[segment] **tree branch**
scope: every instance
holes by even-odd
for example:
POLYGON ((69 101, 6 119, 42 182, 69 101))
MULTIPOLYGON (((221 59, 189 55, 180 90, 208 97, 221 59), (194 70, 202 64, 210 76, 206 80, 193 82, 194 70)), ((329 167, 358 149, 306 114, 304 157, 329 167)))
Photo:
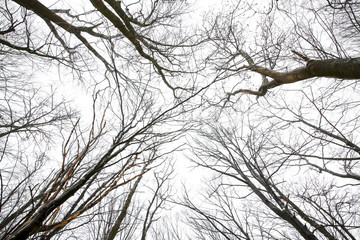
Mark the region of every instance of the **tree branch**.
MULTIPOLYGON (((260 87, 258 91, 248 90, 250 89, 241 89, 231 94, 244 93, 260 96, 264 96, 267 90, 284 84, 288 84, 316 77, 338 78, 343 79, 360 79, 360 58, 350 58, 348 59, 338 59, 316 60, 308 60, 305 67, 300 67, 288 72, 281 72, 259 66, 254 65, 246 66, 246 65, 239 69, 245 68, 260 74, 264 76, 272 78, 273 80, 267 83, 263 83, 260 87)), ((304 60, 309 59, 306 57, 301 55, 304 60)))

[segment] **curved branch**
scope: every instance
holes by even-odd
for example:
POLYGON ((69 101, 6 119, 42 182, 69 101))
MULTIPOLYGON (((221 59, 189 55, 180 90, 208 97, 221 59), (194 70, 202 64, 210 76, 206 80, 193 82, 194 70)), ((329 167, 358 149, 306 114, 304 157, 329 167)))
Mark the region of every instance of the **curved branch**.
MULTIPOLYGON (((267 93, 267 89, 269 88, 263 88, 259 87, 261 88, 257 91, 255 91, 247 89, 239 89, 231 93, 228 93, 228 98, 233 95, 235 95, 239 93, 245 93, 253 95, 255 95, 258 97, 263 96, 267 93)), ((246 61, 248 62, 249 66, 245 66, 241 67, 238 69, 236 70, 241 70, 241 69, 254 67, 256 66, 253 60, 249 54, 242 50, 239 50, 238 55, 240 55, 245 58, 246 61)), ((260 73, 262 76, 262 86, 265 85, 269 84, 269 82, 266 75, 261 73, 260 73)))
POLYGON ((245 89, 241 89, 235 92, 238 93, 245 93, 260 96, 264 96, 267 90, 284 84, 294 83, 300 81, 316 77, 338 78, 343 79, 360 79, 360 58, 350 58, 346 59, 338 59, 316 60, 308 60, 305 67, 300 67, 288 72, 281 72, 275 71, 271 69, 259 66, 253 65, 248 66, 244 66, 240 69, 244 68, 268 77, 272 78, 273 80, 267 83, 261 85, 258 91, 256 91, 245 89))

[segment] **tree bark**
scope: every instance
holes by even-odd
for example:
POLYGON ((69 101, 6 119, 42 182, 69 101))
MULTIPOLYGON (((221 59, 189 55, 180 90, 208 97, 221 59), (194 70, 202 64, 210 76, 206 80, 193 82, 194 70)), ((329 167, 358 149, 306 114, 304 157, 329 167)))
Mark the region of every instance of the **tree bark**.
POLYGON ((111 228, 109 232, 104 239, 105 240, 113 240, 116 236, 118 233, 121 224, 125 218, 127 214, 127 211, 131 203, 133 195, 134 195, 137 188, 141 179, 142 179, 142 174, 136 181, 134 185, 130 191, 125 201, 124 205, 121 210, 121 211, 114 224, 111 228))
POLYGON ((255 65, 251 66, 243 66, 245 68, 258 73, 264 76, 272 78, 273 80, 260 86, 259 91, 254 91, 246 89, 241 89, 235 92, 239 93, 241 92, 259 96, 263 96, 266 90, 279 86, 279 85, 292 83, 316 77, 338 78, 343 79, 360 79, 360 58, 351 58, 347 59, 339 59, 317 60, 308 60, 306 66, 298 68, 288 72, 280 72, 270 69, 255 65))
POLYGON ((340 59, 318 60, 308 60, 306 67, 307 71, 314 77, 328 77, 332 78, 351 79, 360 79, 360 58, 352 58, 348 59, 340 59))

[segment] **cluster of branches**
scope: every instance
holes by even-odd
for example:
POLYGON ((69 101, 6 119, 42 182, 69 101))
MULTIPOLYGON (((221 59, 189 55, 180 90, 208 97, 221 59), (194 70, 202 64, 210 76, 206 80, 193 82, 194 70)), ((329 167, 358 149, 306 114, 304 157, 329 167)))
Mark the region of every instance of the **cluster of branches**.
MULTIPOLYGON (((226 13, 210 19, 205 31, 213 50, 207 60, 223 78, 223 88, 225 93, 217 103, 212 105, 222 109, 215 114, 215 119, 204 121, 191 142, 194 163, 205 170, 209 176, 205 181, 201 202, 188 192, 179 204, 190 210, 186 218, 198 239, 337 239, 359 239, 359 202, 358 198, 359 174, 359 115, 358 80, 360 76, 360 63, 357 49, 345 44, 345 40, 357 39, 360 33, 358 17, 359 1, 330 1, 323 3, 313 4, 309 1, 310 8, 304 9, 294 1, 286 2, 277 1, 265 12, 244 2, 238 0, 226 13), (229 103, 231 96, 246 94, 261 96, 268 94, 268 90, 286 84, 290 84, 311 78, 315 78, 310 86, 298 84, 302 89, 294 87, 288 92, 285 87, 265 99, 254 104, 250 98, 240 97, 227 108, 221 102, 229 103), (253 43, 249 40, 246 18, 259 14, 261 18, 253 43), (243 86, 256 79, 263 81, 257 91, 243 86), (294 59, 307 66, 292 69, 294 59), (279 71, 274 69, 287 67, 291 70, 279 71), (339 26, 334 22, 343 22, 339 26), (288 29, 289 23, 293 32, 288 29)), ((215 102, 210 95, 209 102, 215 102)))
MULTIPOLYGON (((359 1, 328 1, 303 10, 306 15, 301 23, 295 12, 296 2, 271 1, 271 6, 264 13, 249 3, 240 1, 206 23, 202 37, 186 36, 181 31, 180 17, 187 5, 179 1, 140 1, 92 0, 81 10, 50 6, 37 0, 7 0, 0 3, 1 16, 0 40, 1 74, 0 126, 1 158, 0 187, 0 239, 56 239, 87 237, 94 239, 147 239, 159 213, 171 195, 169 184, 173 170, 169 156, 177 150, 174 144, 186 132, 195 133, 195 141, 190 143, 194 163, 210 172, 208 185, 201 205, 188 192, 178 204, 188 209, 187 222, 198 239, 348 239, 358 238, 359 199, 356 188, 360 179, 358 167, 360 147, 357 142, 359 115, 357 82, 344 79, 360 79, 360 61, 357 50, 349 50, 340 40, 359 37, 359 1), (29 81, 30 76, 25 75, 28 60, 32 63, 57 63, 84 78, 94 75, 95 84, 86 86, 92 93, 92 110, 83 117, 66 102, 58 100, 55 93, 44 93, 29 81), (320 86, 314 95, 309 89, 288 95, 284 90, 256 106, 251 102, 236 102, 209 121, 195 117, 198 122, 189 124, 186 113, 191 110, 191 115, 198 114, 199 105, 191 109, 185 104, 213 84, 222 101, 229 102, 231 96, 244 93, 263 97, 271 88, 317 77, 340 79, 339 83, 327 84, 318 80, 320 86), (175 82, 171 77, 179 78, 193 66, 197 74, 200 70, 192 50, 201 43, 206 43, 208 56, 200 62, 215 70, 215 80, 194 93, 190 91, 197 83, 189 81, 175 82), (246 20, 260 15, 259 34, 247 34, 246 20), (158 81, 162 82, 178 98, 177 92, 192 93, 186 98, 168 99, 158 81), (243 83, 260 76, 262 83, 258 90, 244 88, 243 83), (275 69, 287 66, 292 69, 294 59, 306 66, 284 71, 275 69), (329 36, 324 43, 317 36, 317 29, 323 30, 319 37, 329 36), (293 32, 279 26, 289 24, 293 32), (219 92, 218 84, 223 84, 224 92, 219 92), (347 33, 338 34, 339 28, 347 33)), ((171 223, 161 222, 169 228, 152 232, 159 239, 182 239, 178 228, 171 223)), ((200 106, 211 112, 206 104, 215 102, 212 94, 200 106)), ((202 100, 215 91, 205 91, 202 100)), ((217 104, 210 104, 218 113, 217 104)))
MULTIPOLYGON (((357 54, 353 49, 347 50, 343 42, 358 38, 359 22, 356 15, 358 11, 358 2, 344 3, 329 3, 329 5, 319 4, 319 9, 310 9, 308 15, 313 15, 315 20, 319 21, 318 25, 308 29, 302 25, 313 26, 309 23, 302 23, 296 19, 296 10, 292 10, 289 3, 276 3, 276 9, 273 5, 259 24, 260 32, 259 37, 248 34, 245 26, 253 23, 239 24, 240 18, 248 18, 258 13, 257 10, 251 10, 252 6, 249 3, 249 9, 243 8, 246 3, 240 2, 234 3, 234 7, 230 10, 208 19, 208 23, 203 32, 207 37, 213 50, 208 57, 209 64, 214 65, 216 70, 225 80, 236 79, 237 84, 227 91, 225 99, 229 100, 231 96, 242 94, 250 94, 258 97, 267 95, 268 90, 285 84, 290 84, 319 77, 347 80, 360 79, 360 60, 357 54), (257 74, 263 79, 260 87, 256 90, 242 86, 246 80, 254 82, 257 74), (323 30, 329 39, 330 46, 325 48, 326 39, 322 41, 316 38, 317 27, 323 30), (289 30, 282 29, 279 25, 287 25, 275 18, 276 14, 287 20, 296 34, 291 34, 289 30), (295 58, 301 62, 302 67, 296 67, 288 62, 282 62, 286 58, 287 60, 295 58), (255 44, 245 40, 255 38, 255 44), (287 70, 276 70, 278 65, 287 70), (325 21, 330 17, 336 18, 332 21, 325 21), (306 52, 317 57, 307 57, 306 52), (351 31, 350 35, 342 34, 351 31), (338 24, 334 28, 334 21, 338 24)), ((305 18, 304 21, 313 21, 305 18)))
POLYGON ((134 66, 139 62, 146 65, 151 64, 156 73, 167 87, 173 91, 187 88, 178 83, 172 83, 167 79, 176 74, 177 76, 188 71, 189 65, 185 55, 191 56, 185 52, 202 41, 191 36, 182 37, 179 30, 181 26, 181 15, 184 11, 185 4, 179 3, 168 3, 164 1, 140 1, 136 3, 112 0, 104 1, 97 0, 91 1, 79 14, 77 9, 52 8, 36 0, 26 1, 20 0, 12 2, 6 1, 2 3, 2 17, 4 25, 0 33, 2 37, 0 41, 2 45, 21 52, 25 52, 57 61, 64 65, 69 66, 79 74, 92 70, 96 61, 100 60, 111 75, 116 75, 124 80, 129 80, 119 69, 119 63, 132 62, 134 66), (35 28, 41 27, 42 35, 36 37, 35 28), (95 57, 94 61, 88 60, 95 57))
MULTIPOLYGON (((31 236, 38 236, 44 239, 50 239, 58 234, 66 234, 66 226, 74 222, 72 228, 81 227, 84 222, 89 222, 97 215, 105 213, 103 208, 93 210, 101 202, 106 206, 106 202, 110 201, 120 206, 116 220, 108 226, 107 231, 102 232, 104 239, 114 239, 119 230, 132 203, 132 199, 144 174, 150 170, 152 165, 161 164, 156 162, 172 151, 165 153, 159 150, 164 144, 175 140, 182 129, 158 133, 156 128, 161 125, 170 117, 169 110, 157 116, 149 112, 150 105, 141 101, 136 108, 133 116, 125 115, 128 120, 122 119, 124 124, 116 129, 114 138, 109 138, 110 129, 106 127, 106 117, 105 112, 98 117, 95 108, 96 98, 94 98, 94 113, 90 128, 86 131, 81 128, 79 119, 73 122, 74 115, 60 115, 59 106, 52 107, 46 112, 40 112, 35 105, 27 109, 23 118, 3 118, 2 122, 8 123, 2 125, 1 140, 8 142, 10 146, 18 141, 27 142, 12 137, 25 134, 34 136, 29 141, 35 138, 35 134, 43 134, 47 131, 55 131, 61 122, 73 123, 67 137, 64 136, 62 147, 62 160, 50 156, 54 154, 48 148, 43 150, 37 158, 25 150, 24 155, 17 149, 10 149, 5 146, 2 150, 1 195, 1 239, 25 239, 31 236), (90 215, 81 220, 81 216, 90 211, 90 215), (142 114, 141 119, 135 118, 142 114), (129 192, 125 189, 130 185, 129 192)), ((146 207, 147 212, 144 218, 144 227, 141 234, 145 236, 150 227, 156 212, 162 204, 167 195, 161 195, 161 189, 169 177, 171 172, 163 170, 163 174, 154 174, 156 183, 152 202, 146 207), (154 201, 161 196, 161 202, 154 201)), ((41 145, 42 141, 55 141, 55 137, 43 137, 37 144, 41 145)), ((112 105, 108 104, 106 108, 108 112, 112 105)), ((62 131, 66 132, 67 128, 64 124, 62 131)), ((43 104, 38 107, 45 108, 43 104)))
MULTIPOLYGON (((323 109, 318 108, 318 113, 323 123, 319 125, 292 112, 293 119, 282 118, 270 112, 263 118, 262 123, 248 123, 240 121, 243 126, 223 127, 221 125, 208 123, 207 131, 201 130, 193 149, 195 155, 194 162, 204 168, 211 170, 215 176, 208 180, 209 184, 204 195, 204 203, 198 206, 197 201, 188 196, 182 204, 191 210, 192 214, 189 220, 195 232, 199 233, 202 239, 206 239, 216 231, 216 239, 228 238, 243 239, 257 239, 261 236, 268 238, 294 238, 290 234, 307 239, 356 239, 357 220, 359 207, 356 190, 352 192, 352 187, 357 188, 359 179, 358 166, 360 152, 358 144, 350 140, 353 134, 346 132, 355 127, 354 125, 342 126, 346 130, 341 131, 340 126, 334 125, 328 115, 333 114, 328 110, 326 115, 323 109), (247 123, 250 130, 241 130, 247 123), (271 223, 265 219, 272 217, 271 223), (322 182, 322 175, 326 181, 322 182), (294 129, 300 129, 299 133, 294 129)), ((282 111, 290 111, 285 107, 282 111)))
POLYGON ((154 89, 158 77, 169 88, 174 91, 178 88, 168 82, 166 74, 181 74, 187 68, 181 64, 184 59, 179 57, 183 53, 176 50, 192 38, 174 38, 166 32, 164 26, 170 27, 182 12, 183 3, 170 5, 164 1, 142 2, 127 5, 122 1, 89 1, 90 10, 79 13, 63 8, 52 9, 39 1, 2 1, 1 6, 0 53, 3 62, 0 89, 5 98, 1 100, 0 131, 1 150, 0 195, 0 239, 20 239, 35 238, 44 239, 92 236, 93 239, 113 239, 123 235, 129 238, 146 239, 158 214, 171 192, 167 184, 172 175, 171 154, 177 149, 173 145, 167 148, 167 144, 175 142, 186 129, 180 126, 170 128, 167 124, 177 119, 181 106, 191 98, 175 103, 167 102, 163 105, 155 101, 154 89), (23 74, 28 71, 37 72, 37 63, 50 64, 55 62, 77 74, 76 77, 85 78, 101 68, 95 63, 100 62, 105 70, 94 75, 104 74, 104 78, 113 82, 105 86, 99 81, 87 87, 89 92, 93 91, 90 114, 73 110, 70 102, 60 101, 56 93, 44 90, 31 83, 31 74, 23 74), (147 73, 143 66, 148 64, 155 68, 147 73), (140 68, 133 82, 135 65, 140 68), (118 70, 131 73, 131 77, 118 70), (166 38, 157 32, 164 32, 166 38), (123 66, 124 62, 133 66, 123 66))

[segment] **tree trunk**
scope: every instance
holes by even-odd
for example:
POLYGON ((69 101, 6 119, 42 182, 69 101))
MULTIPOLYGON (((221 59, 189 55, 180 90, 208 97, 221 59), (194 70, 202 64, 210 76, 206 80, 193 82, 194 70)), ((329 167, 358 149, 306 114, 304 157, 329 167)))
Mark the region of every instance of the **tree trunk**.
POLYGON ((269 77, 273 79, 267 83, 261 85, 258 91, 254 91, 246 89, 241 89, 236 91, 237 94, 241 92, 260 96, 264 96, 267 90, 278 86, 283 84, 287 84, 296 82, 316 77, 340 78, 341 79, 360 79, 360 58, 350 58, 346 59, 339 59, 317 60, 308 60, 306 66, 298 68, 288 72, 281 72, 275 71, 271 69, 255 65, 242 67, 261 74, 264 77, 269 77))

